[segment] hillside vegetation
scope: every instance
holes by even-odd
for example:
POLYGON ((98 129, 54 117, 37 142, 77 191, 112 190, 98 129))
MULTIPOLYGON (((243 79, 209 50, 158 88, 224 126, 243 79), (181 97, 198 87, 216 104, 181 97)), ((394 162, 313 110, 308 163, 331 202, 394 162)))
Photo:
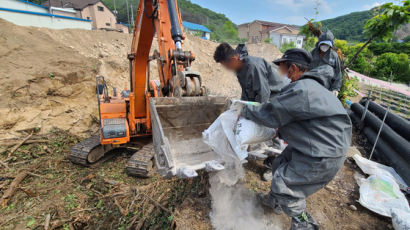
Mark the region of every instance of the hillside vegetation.
MULTIPOLYGON (((212 40, 230 42, 236 43, 235 42, 239 41, 237 34, 238 34, 237 30, 236 25, 223 14, 217 13, 211 10, 204 8, 197 4, 190 2, 190 0, 179 0, 178 4, 181 14, 183 20, 195 23, 204 25, 212 31, 211 38, 212 40)), ((116 1, 116 7, 115 7, 118 12, 118 21, 128 23, 127 7, 125 1, 116 1)), ((139 0, 129 0, 129 8, 132 5, 134 12, 134 18, 135 16, 135 12, 138 6, 139 0)), ((110 9, 114 10, 114 0, 102 0, 110 9)), ((130 20, 132 25, 134 23, 130 20)))
MULTIPOLYGON (((322 25, 322 28, 326 28, 331 30, 334 34, 337 39, 346 40, 350 42, 363 42, 367 40, 363 32, 363 28, 367 20, 368 20, 374 16, 378 13, 378 8, 374 8, 366 11, 355 12, 345 15, 334 18, 321 21, 322 25)), ((395 33, 395 39, 404 39, 410 35, 410 24, 405 25, 395 33)))

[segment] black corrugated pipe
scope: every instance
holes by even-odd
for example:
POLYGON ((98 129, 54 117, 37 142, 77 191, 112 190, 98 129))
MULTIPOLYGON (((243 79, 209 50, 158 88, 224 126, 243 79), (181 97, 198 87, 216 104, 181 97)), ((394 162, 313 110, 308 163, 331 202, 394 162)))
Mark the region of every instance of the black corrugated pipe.
MULTIPOLYGON (((407 161, 410 162, 410 143, 405 139, 399 135, 387 125, 385 123, 382 128, 380 135, 391 147, 407 161)), ((364 121, 365 125, 371 127, 377 133, 382 124, 382 121, 375 115, 368 111, 366 114, 364 121)), ((351 108, 358 117, 362 117, 362 115, 365 109, 363 106, 357 103, 351 104, 351 108)))
POLYGON ((360 122, 360 117, 359 117, 351 110, 349 110, 348 114, 350 117, 351 121, 354 126, 358 126, 360 122))
MULTIPOLYGON (((410 141, 410 122, 409 122, 401 117, 394 114, 390 112, 389 111, 385 121, 387 125, 404 138, 408 141, 410 141)), ((368 110, 369 110, 375 115, 381 119, 383 119, 384 116, 386 112, 386 109, 376 103, 372 101, 369 102, 368 110)), ((361 105, 365 105, 367 99, 362 99, 360 102, 361 105)))
MULTIPOLYGON (((389 163, 408 185, 410 185, 410 166, 409 162, 402 158, 400 154, 399 154, 387 143, 382 139, 384 138, 379 138, 375 150, 374 155, 378 158, 389 163)), ((369 142, 373 145, 375 141, 377 133, 369 127, 365 127, 363 131, 364 134, 367 138, 369 142)))

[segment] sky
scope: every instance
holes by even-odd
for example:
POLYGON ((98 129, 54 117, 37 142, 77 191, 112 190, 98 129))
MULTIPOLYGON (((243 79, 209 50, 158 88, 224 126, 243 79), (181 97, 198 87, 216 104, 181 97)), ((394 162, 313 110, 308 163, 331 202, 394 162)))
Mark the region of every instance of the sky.
POLYGON ((378 0, 191 0, 191 2, 195 3, 219 13, 223 13, 236 24, 240 24, 253 21, 254 20, 261 20, 289 24, 302 25, 306 23, 305 17, 309 19, 322 20, 332 18, 354 12, 367 10, 385 3, 384 1, 378 0), (314 8, 318 5, 318 14, 316 17, 314 8))

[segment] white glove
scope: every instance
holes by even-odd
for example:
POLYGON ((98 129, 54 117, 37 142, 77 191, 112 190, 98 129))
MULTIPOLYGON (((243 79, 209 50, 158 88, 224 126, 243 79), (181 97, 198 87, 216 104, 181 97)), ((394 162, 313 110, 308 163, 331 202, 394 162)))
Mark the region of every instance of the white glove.
POLYGON ((334 90, 333 93, 336 97, 338 96, 339 92, 336 90, 334 90))

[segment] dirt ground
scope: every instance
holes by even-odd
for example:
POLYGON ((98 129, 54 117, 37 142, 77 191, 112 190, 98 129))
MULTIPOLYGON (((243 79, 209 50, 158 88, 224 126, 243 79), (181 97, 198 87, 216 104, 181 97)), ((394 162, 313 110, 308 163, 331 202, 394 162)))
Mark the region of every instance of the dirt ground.
MULTIPOLYGON (((75 143, 97 130, 96 122, 95 75, 105 75, 109 85, 121 89, 128 84, 128 63, 126 56, 132 36, 113 32, 73 30, 55 30, 21 27, 0 20, 0 199, 0 229, 212 229, 209 218, 211 203, 209 193, 208 175, 204 172, 194 179, 164 179, 157 175, 147 179, 128 177, 123 169, 131 153, 121 149, 113 151, 96 164, 87 168, 71 164, 67 158, 69 150, 75 143), (33 134, 24 145, 17 148, 24 137, 33 134)), ((357 202, 359 194, 354 175, 359 172, 350 157, 335 179, 325 188, 308 198, 308 210, 319 222, 324 229, 391 229, 390 220, 377 215, 360 206, 357 202)), ((185 48, 194 52, 198 56, 192 67, 202 72, 204 84, 210 88, 212 94, 237 97, 241 94, 235 76, 214 63, 212 54, 218 44, 195 37, 188 37, 184 44, 185 48)), ((261 181, 262 168, 261 162, 251 162, 246 165, 246 186, 254 192, 269 191, 270 182, 261 181)), ((263 57, 270 61, 280 56, 280 52, 273 46, 266 44, 248 45, 249 54, 263 57)), ((280 226, 285 229, 289 227, 291 221, 285 216, 280 216, 280 226)), ((267 217, 273 214, 266 212, 267 217)))

